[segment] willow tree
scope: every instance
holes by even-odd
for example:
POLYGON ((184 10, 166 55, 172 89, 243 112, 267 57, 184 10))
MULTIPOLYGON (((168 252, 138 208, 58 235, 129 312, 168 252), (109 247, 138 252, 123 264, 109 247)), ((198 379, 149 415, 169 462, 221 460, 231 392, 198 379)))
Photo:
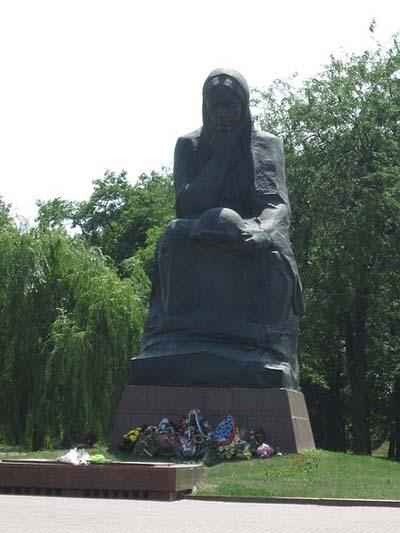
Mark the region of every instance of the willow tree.
POLYGON ((336 448, 345 446, 343 430, 348 412, 351 422, 352 444, 354 452, 370 453, 370 423, 376 426, 378 414, 387 403, 393 384, 393 371, 400 361, 400 347, 398 339, 399 310, 400 204, 400 57, 398 40, 395 36, 391 47, 340 59, 333 58, 319 75, 302 83, 277 81, 268 91, 256 94, 261 111, 259 119, 263 127, 280 135, 284 139, 293 212, 293 239, 308 301, 308 311, 302 327, 303 331, 300 361, 305 371, 305 391, 311 394, 312 385, 329 393, 330 411, 323 413, 326 420, 321 444, 336 448), (347 397, 347 383, 351 393, 347 397))
POLYGON ((144 313, 147 278, 139 267, 132 266, 129 275, 121 281, 115 270, 97 249, 90 248, 80 239, 72 239, 61 231, 33 232, 22 234, 14 227, 0 229, 0 322, 2 326, 0 334, 0 432, 7 441, 35 448, 45 445, 68 444, 75 438, 83 439, 90 433, 95 433, 99 439, 107 438, 121 390, 128 377, 129 360, 139 349, 144 313))
POLYGON ((141 298, 142 284, 145 277, 141 275, 140 280, 130 277, 120 280, 115 271, 108 266, 96 250, 84 248, 85 252, 73 261, 74 272, 70 272, 71 305, 59 308, 44 349, 48 354, 45 372, 44 405, 47 426, 45 433, 53 441, 59 439, 67 443, 73 436, 94 433, 98 436, 107 436, 113 424, 115 411, 124 385, 127 381, 130 358, 139 351, 144 313, 144 306, 141 298))

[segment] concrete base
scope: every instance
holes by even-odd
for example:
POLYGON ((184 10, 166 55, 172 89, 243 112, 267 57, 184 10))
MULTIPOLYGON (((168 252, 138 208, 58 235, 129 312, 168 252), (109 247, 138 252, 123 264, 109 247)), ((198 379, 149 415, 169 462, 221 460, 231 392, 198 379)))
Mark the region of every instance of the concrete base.
POLYGON ((265 433, 267 442, 285 452, 295 452, 316 449, 304 397, 301 392, 285 389, 194 387, 171 387, 136 385, 127 385, 124 390, 110 446, 115 449, 122 443, 122 435, 134 427, 144 424, 158 424, 164 416, 176 423, 192 409, 198 409, 208 420, 213 428, 229 413, 233 416, 240 428, 251 429, 262 429, 265 433))
POLYGON ((0 494, 23 494, 69 496, 165 500, 170 501, 181 499, 198 483, 202 475, 202 467, 198 465, 180 465, 165 463, 144 463, 114 462, 98 465, 77 466, 42 460, 0 461, 0 494))

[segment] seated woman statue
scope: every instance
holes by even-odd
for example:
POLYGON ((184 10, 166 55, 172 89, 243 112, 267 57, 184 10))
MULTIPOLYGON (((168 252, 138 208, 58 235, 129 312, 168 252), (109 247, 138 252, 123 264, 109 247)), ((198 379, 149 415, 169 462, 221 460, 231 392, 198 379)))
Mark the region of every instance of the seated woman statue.
POLYGON ((142 352, 132 360, 131 384, 298 388, 297 341, 299 317, 303 309, 302 290, 289 238, 290 212, 285 176, 283 147, 277 137, 254 129, 249 108, 249 89, 243 77, 234 70, 216 69, 207 77, 203 89, 203 127, 178 139, 175 150, 174 175, 177 220, 172 221, 157 245, 155 270, 149 311, 145 326, 142 352))

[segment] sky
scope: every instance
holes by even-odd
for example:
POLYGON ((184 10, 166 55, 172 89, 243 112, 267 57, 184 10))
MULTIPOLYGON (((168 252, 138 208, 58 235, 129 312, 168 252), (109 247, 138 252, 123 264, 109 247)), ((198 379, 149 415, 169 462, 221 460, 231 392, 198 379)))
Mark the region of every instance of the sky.
POLYGON ((357 53, 376 47, 376 41, 387 43, 391 34, 400 30, 400 3, 396 0, 279 0, 200 0, 0 0, 0 195, 6 203, 11 203, 13 215, 26 218, 32 225, 37 211, 35 201, 60 197, 70 200, 88 200, 93 189, 92 180, 103 176, 107 169, 118 172, 125 168, 132 183, 144 172, 172 166, 174 145, 179 136, 201 126, 201 93, 203 82, 211 70, 221 66, 233 68, 242 73, 252 87, 266 87, 275 79, 288 77, 296 71, 301 79, 316 75, 329 60, 330 54, 357 53), (372 19, 376 20, 376 29, 373 35, 368 31, 372 19))

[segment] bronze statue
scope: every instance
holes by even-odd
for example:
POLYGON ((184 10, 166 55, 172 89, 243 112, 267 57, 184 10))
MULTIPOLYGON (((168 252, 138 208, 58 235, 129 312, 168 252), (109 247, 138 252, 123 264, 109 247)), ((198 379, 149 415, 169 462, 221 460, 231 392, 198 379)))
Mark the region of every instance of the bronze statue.
POLYGON ((171 222, 158 244, 150 308, 145 327, 142 351, 132 362, 131 384, 298 388, 297 341, 299 318, 303 310, 302 290, 289 238, 290 210, 286 185, 283 146, 277 137, 254 128, 249 108, 249 89, 243 77, 234 70, 216 69, 207 77, 203 89, 203 127, 178 139, 175 150, 174 175, 177 220, 171 222))

